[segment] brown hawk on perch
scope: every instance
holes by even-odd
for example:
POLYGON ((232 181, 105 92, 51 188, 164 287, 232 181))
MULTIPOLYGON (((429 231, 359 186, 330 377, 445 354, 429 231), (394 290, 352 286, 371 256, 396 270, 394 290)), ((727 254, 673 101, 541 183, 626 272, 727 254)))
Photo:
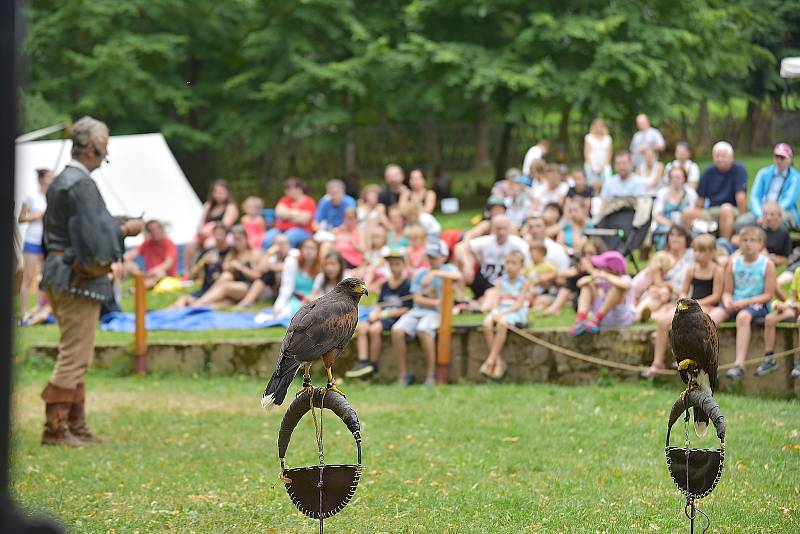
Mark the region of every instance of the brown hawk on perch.
MULTIPOLYGON (((688 386, 682 397, 692 389, 698 388, 710 396, 717 387, 718 379, 718 363, 719 343, 716 325, 695 300, 688 298, 683 298, 678 301, 672 324, 670 339, 672 350, 682 379, 688 386)), ((694 420, 696 433, 702 437, 706 433, 709 420, 707 415, 701 410, 694 408, 694 420)))
POLYGON ((334 362, 344 349, 352 337, 358 322, 358 303, 362 295, 369 294, 363 280, 355 278, 345 278, 333 290, 319 298, 302 306, 294 316, 291 321, 281 347, 276 369, 265 390, 261 401, 264 408, 282 404, 289 386, 300 366, 304 364, 304 377, 303 390, 311 389, 310 376, 311 361, 321 358, 326 369, 328 378, 327 388, 341 392, 336 388, 331 369, 334 362))

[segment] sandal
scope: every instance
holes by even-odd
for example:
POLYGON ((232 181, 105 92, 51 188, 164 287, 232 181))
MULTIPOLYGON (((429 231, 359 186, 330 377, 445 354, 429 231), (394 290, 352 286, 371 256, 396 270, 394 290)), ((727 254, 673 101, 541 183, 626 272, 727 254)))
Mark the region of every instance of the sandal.
POLYGON ((501 360, 495 367, 494 373, 492 375, 493 380, 501 380, 505 376, 508 367, 505 361, 501 360))
POLYGON ((491 362, 487 359, 481 366, 479 370, 481 374, 487 377, 488 378, 492 378, 493 374, 493 367, 492 362, 491 362))

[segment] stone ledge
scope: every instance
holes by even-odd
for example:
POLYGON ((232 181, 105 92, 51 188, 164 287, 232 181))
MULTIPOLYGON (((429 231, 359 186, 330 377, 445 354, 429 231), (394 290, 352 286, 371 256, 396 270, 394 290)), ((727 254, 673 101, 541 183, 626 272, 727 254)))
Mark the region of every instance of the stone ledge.
MULTIPOLYGON (((263 339, 227 340, 217 342, 194 342, 190 341, 156 342, 149 344, 149 366, 152 371, 222 374, 246 374, 267 378, 274 369, 282 340, 278 338, 263 339)), ((603 368, 555 353, 510 333, 504 353, 509 366, 506 382, 547 382, 571 385, 593 383, 606 375, 625 381, 638 381, 636 374, 612 368, 603 368)), ((583 353, 634 365, 649 365, 652 358, 652 329, 640 328, 607 331, 597 335, 569 336, 566 328, 534 329, 530 332, 552 343, 583 353)), ((451 381, 486 382, 478 370, 488 352, 482 331, 472 328, 456 328, 453 333, 450 376, 451 381)), ((761 378, 754 377, 752 367, 742 382, 735 384, 721 376, 719 389, 749 394, 763 394, 773 396, 800 396, 800 381, 793 381, 788 374, 797 360, 796 355, 781 359, 779 370, 761 378)), ((106 368, 129 369, 133 359, 130 343, 97 343, 95 353, 95 365, 106 368)), ((397 371, 389 340, 385 337, 377 381, 390 383, 396 380, 397 371)), ((730 363, 734 359, 735 329, 723 328, 720 332, 720 364, 730 363)), ((413 341, 408 344, 408 365, 419 381, 425 374, 425 362, 419 344, 413 341)), ((356 361, 355 343, 350 343, 336 366, 336 373, 340 378, 356 361)), ((794 328, 786 328, 778 334, 776 352, 794 346, 794 328)), ((748 359, 762 355, 763 330, 754 328, 748 359)), ((58 343, 41 343, 29 346, 28 353, 39 353, 55 358, 58 343)), ((679 377, 658 377, 659 380, 679 385, 679 377)), ((316 364, 314 371, 319 378, 323 376, 322 365, 316 364)))

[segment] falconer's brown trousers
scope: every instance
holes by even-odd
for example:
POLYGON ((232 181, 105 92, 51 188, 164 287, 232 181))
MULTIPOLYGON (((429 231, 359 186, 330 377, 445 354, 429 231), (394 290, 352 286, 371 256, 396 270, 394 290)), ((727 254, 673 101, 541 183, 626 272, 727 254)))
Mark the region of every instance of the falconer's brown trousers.
POLYGON ((41 395, 46 404, 46 420, 42 440, 42 444, 61 444, 71 446, 79 446, 95 438, 86 424, 85 415, 85 394, 84 377, 94 355, 94 342, 100 307, 100 302, 75 297, 69 294, 49 292, 48 296, 59 326, 60 333, 59 350, 55 367, 48 383, 41 395))

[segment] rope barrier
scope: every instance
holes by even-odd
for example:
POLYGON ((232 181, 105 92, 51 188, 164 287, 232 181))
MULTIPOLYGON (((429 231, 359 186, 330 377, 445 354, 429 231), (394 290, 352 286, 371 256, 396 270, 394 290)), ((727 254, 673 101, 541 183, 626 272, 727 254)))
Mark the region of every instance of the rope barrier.
MULTIPOLYGON (((510 324, 508 324, 508 330, 533 343, 544 347, 553 351, 572 358, 602 366, 638 373, 648 369, 648 367, 640 365, 634 365, 606 360, 561 347, 534 335, 527 331, 510 324)), ((779 359, 793 354, 800 353, 800 346, 771 355, 775 359, 779 359)), ((763 357, 759 357, 746 360, 741 364, 745 367, 755 365, 763 361, 763 357)), ((678 371, 667 369, 656 369, 654 374, 665 375, 673 375, 678 371)), ((723 371, 735 367, 735 362, 718 366, 718 371, 723 371)))

